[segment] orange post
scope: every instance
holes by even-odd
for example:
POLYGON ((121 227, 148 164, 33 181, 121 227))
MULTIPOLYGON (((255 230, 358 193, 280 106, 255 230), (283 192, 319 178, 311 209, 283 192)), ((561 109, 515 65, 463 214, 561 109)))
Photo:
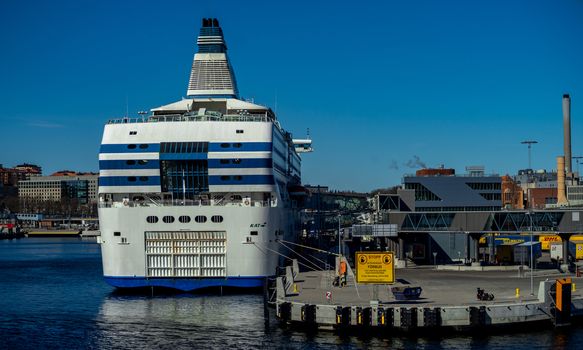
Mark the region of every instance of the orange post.
POLYGON ((570 291, 571 289, 571 285, 572 281, 571 278, 565 278, 563 279, 557 279, 556 284, 556 307, 559 311, 563 311, 563 310, 566 305, 563 304, 563 302, 568 302, 570 305, 570 294, 569 296, 569 300, 567 300, 563 301, 564 297, 563 293, 564 293, 563 287, 568 284, 568 289, 566 290, 570 291))

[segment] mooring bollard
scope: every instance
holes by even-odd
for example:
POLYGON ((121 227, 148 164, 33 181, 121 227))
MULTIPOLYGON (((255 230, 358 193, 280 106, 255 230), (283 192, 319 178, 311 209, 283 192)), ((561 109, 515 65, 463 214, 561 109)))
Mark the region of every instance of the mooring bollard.
POLYGON ((516 288, 515 292, 515 296, 518 297, 520 297, 520 288, 516 288))

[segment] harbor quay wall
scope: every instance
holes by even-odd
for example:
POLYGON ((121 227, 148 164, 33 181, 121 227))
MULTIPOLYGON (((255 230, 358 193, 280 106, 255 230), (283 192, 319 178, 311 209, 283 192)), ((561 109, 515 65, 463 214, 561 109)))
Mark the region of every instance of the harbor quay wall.
MULTIPOLYGON (((302 323, 320 328, 348 327, 352 326, 393 328, 407 330, 414 328, 428 328, 443 327, 466 328, 493 325, 508 325, 528 322, 543 321, 552 321, 552 317, 543 303, 507 304, 484 306, 433 306, 427 307, 405 306, 363 306, 314 305, 280 300, 277 303, 277 316, 281 321, 295 323, 302 323)), ((580 316, 583 308, 583 301, 579 300, 573 302, 576 314, 580 316)))
MULTIPOLYGON (((499 326, 513 326, 529 324, 536 322, 559 326, 583 319, 583 296, 577 293, 570 294, 572 286, 575 291, 575 284, 569 281, 569 295, 562 298, 563 309, 558 305, 557 280, 547 279, 538 281, 537 295, 529 295, 523 298, 518 296, 520 290, 516 289, 517 296, 500 295, 500 300, 481 301, 469 298, 468 292, 460 291, 465 279, 462 275, 458 286, 453 287, 455 291, 445 290, 442 295, 429 292, 426 298, 415 300, 392 300, 385 290, 380 291, 372 286, 358 285, 357 289, 347 287, 334 290, 328 287, 329 271, 319 273, 300 273, 295 271, 294 267, 287 267, 285 275, 277 277, 275 305, 277 318, 283 323, 308 327, 314 329, 341 329, 345 328, 364 329, 388 329, 399 330, 452 328, 458 330, 468 330, 499 326), (459 303, 450 302, 459 298, 459 303), (334 292, 336 300, 331 300, 334 292), (456 295, 455 288, 459 290, 456 295)), ((500 279, 508 279, 507 274, 500 279)), ((427 279, 428 284, 433 283, 427 279)))

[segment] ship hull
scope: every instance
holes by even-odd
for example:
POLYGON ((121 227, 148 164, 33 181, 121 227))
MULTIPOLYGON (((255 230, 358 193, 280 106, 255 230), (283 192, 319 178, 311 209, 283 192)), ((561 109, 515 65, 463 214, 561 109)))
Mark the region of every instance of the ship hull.
POLYGON ((214 278, 161 278, 127 277, 117 277, 105 276, 104 279, 110 285, 120 289, 156 287, 168 288, 188 292, 206 288, 218 287, 246 289, 253 288, 261 288, 264 284, 266 276, 250 277, 236 277, 214 278))
POLYGON ((241 205, 209 206, 116 207, 99 209, 100 226, 105 234, 100 237, 104 276, 107 283, 119 288, 164 287, 187 291, 210 287, 256 288, 262 286, 266 277, 274 275, 277 267, 283 262, 283 247, 279 241, 292 239, 294 228, 292 210, 278 207, 253 207, 241 205), (179 218, 190 217, 189 223, 181 223, 179 218), (165 222, 164 218, 173 217, 173 223, 165 222), (195 222, 200 217, 206 217, 205 222, 195 222), (152 217, 156 217, 158 222, 152 223, 152 217), (212 221, 219 217, 221 222, 212 221))

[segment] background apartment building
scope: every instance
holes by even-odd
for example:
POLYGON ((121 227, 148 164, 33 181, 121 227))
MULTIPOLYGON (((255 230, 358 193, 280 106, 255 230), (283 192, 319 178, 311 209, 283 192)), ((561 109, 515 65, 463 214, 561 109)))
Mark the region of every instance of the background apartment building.
POLYGON ((66 199, 77 200, 79 204, 89 204, 97 202, 98 184, 98 174, 92 173, 77 173, 69 171, 63 171, 47 176, 32 177, 27 180, 19 181, 18 186, 19 197, 24 200, 59 201, 66 199))

